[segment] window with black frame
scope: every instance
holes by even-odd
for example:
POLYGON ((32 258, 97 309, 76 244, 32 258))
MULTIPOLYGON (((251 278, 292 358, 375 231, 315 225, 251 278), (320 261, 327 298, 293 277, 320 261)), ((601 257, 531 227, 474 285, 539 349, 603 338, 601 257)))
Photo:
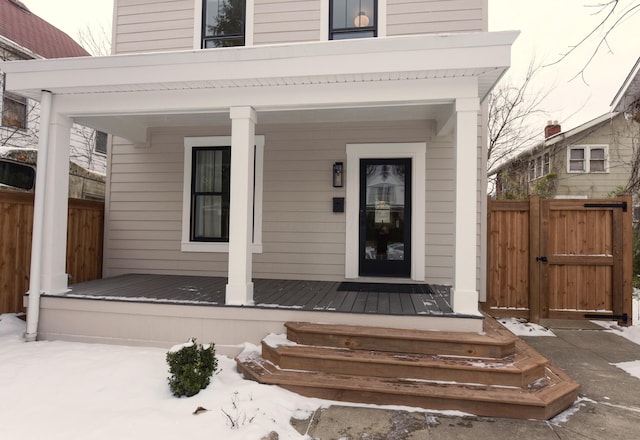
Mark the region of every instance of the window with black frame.
POLYGON ((246 0, 203 0, 203 15, 202 48, 208 48, 240 46, 245 46, 245 26, 246 4, 246 0))
POLYGON ((209 241, 228 242, 229 236, 230 177, 230 164, 231 152, 230 147, 193 147, 191 198, 191 241, 209 241))
POLYGON ((329 38, 333 40, 362 38, 377 37, 377 0, 330 0, 330 21, 329 38))

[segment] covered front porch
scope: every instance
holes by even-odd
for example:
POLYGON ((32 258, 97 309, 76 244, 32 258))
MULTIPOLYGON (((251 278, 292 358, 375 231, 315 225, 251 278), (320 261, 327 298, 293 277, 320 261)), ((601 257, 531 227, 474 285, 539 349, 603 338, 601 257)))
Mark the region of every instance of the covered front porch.
POLYGON ((58 336, 159 344, 199 335, 229 334, 230 344, 256 340, 290 320, 333 321, 442 330, 433 320, 452 322, 444 327, 453 331, 482 332, 477 306, 484 280, 482 196, 484 152, 478 141, 482 123, 480 103, 507 68, 514 32, 404 37, 160 53, 67 60, 46 60, 2 64, 7 74, 7 89, 40 100, 43 108, 30 283, 28 338, 58 336), (88 301, 69 292, 65 267, 67 151, 72 120, 110 134, 107 206, 105 216, 105 276, 131 272, 223 278, 216 306, 207 308, 193 303, 171 304, 160 301, 88 301), (363 267, 372 262, 390 266, 402 260, 400 283, 449 284, 448 310, 425 317, 415 311, 422 300, 390 295, 373 307, 373 296, 354 291, 332 295, 341 310, 306 310, 315 294, 298 290, 276 308, 276 297, 263 297, 258 286, 263 278, 368 282, 392 275, 363 267), (369 222, 403 231, 379 249, 368 237, 369 222), (376 193, 377 176, 397 178, 395 212, 384 211, 388 192, 376 193), (332 185, 328 170, 337 164, 346 175, 341 183, 332 185), (354 307, 382 309, 387 299, 389 314, 354 313, 354 307), (413 316, 390 313, 412 304, 413 316), (457 317, 476 315, 458 326, 457 317), (214 182, 205 191, 199 183, 214 182), (100 326, 118 331, 99 331, 100 326))
POLYGON ((225 305, 226 278, 215 277, 140 274, 128 274, 71 285, 69 292, 43 295, 42 300, 42 337, 46 339, 58 339, 134 345, 151 345, 164 347, 181 342, 191 337, 215 341, 222 351, 235 355, 239 348, 233 346, 247 342, 256 343, 270 332, 283 333, 286 321, 304 321, 348 325, 374 325, 379 327, 474 332, 482 320, 481 316, 455 313, 450 304, 450 290, 448 286, 419 283, 401 284, 261 279, 254 279, 254 303, 243 305, 225 305))

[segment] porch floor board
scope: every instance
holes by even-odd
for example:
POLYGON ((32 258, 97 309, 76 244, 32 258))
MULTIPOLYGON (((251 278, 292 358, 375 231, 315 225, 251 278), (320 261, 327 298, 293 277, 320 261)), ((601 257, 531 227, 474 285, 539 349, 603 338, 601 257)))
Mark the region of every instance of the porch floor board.
MULTIPOLYGON (((458 316, 451 308, 449 287, 437 285, 424 285, 425 289, 418 289, 413 293, 395 293, 391 284, 387 293, 379 284, 374 291, 348 291, 338 290, 341 282, 261 279, 254 279, 254 305, 241 307, 288 309, 296 309, 310 311, 397 315, 458 316)), ((114 277, 75 284, 71 285, 68 293, 47 296, 114 301, 151 302, 227 307, 224 303, 227 278, 215 277, 139 274, 127 274, 114 277)))

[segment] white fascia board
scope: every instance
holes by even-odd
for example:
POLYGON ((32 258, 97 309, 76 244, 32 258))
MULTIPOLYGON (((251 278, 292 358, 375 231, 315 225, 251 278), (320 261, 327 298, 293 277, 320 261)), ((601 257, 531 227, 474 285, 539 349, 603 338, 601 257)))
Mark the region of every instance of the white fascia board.
POLYGON ((498 68, 503 69, 509 67, 511 45, 517 36, 517 32, 494 32, 496 33, 447 34, 320 42, 203 50, 51 60, 38 60, 27 63, 18 61, 2 63, 1 68, 8 73, 7 86, 8 90, 34 93, 46 88, 60 94, 65 89, 87 88, 89 92, 96 88, 112 90, 119 87, 144 86, 149 90, 170 83, 204 82, 210 84, 216 81, 254 79, 317 77, 337 75, 355 75, 382 72, 448 71, 459 69, 498 68))
POLYGON ((59 111, 72 117, 81 116, 152 114, 171 114, 225 112, 231 107, 250 104, 258 111, 274 111, 369 107, 411 103, 418 104, 426 104, 450 102, 454 99, 477 97, 477 78, 471 77, 454 78, 372 82, 301 85, 284 87, 231 88, 180 90, 162 90, 151 93, 145 92, 123 92, 98 95, 86 94, 57 96, 57 104, 59 111))

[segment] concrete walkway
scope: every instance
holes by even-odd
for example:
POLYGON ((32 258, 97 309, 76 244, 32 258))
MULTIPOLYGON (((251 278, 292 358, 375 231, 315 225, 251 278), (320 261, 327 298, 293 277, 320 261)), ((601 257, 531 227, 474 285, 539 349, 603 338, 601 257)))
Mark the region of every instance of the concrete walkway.
POLYGON ((316 412, 310 419, 292 422, 298 431, 318 440, 490 440, 512 439, 517 440, 584 440, 600 440, 605 439, 628 440, 640 439, 640 379, 634 377, 612 364, 622 362, 640 360, 640 346, 604 330, 589 322, 549 321, 548 325, 558 337, 522 337, 526 342, 566 372, 581 384, 580 399, 573 408, 550 421, 531 421, 469 416, 461 417, 444 416, 438 413, 398 411, 342 406, 333 406, 316 412))

